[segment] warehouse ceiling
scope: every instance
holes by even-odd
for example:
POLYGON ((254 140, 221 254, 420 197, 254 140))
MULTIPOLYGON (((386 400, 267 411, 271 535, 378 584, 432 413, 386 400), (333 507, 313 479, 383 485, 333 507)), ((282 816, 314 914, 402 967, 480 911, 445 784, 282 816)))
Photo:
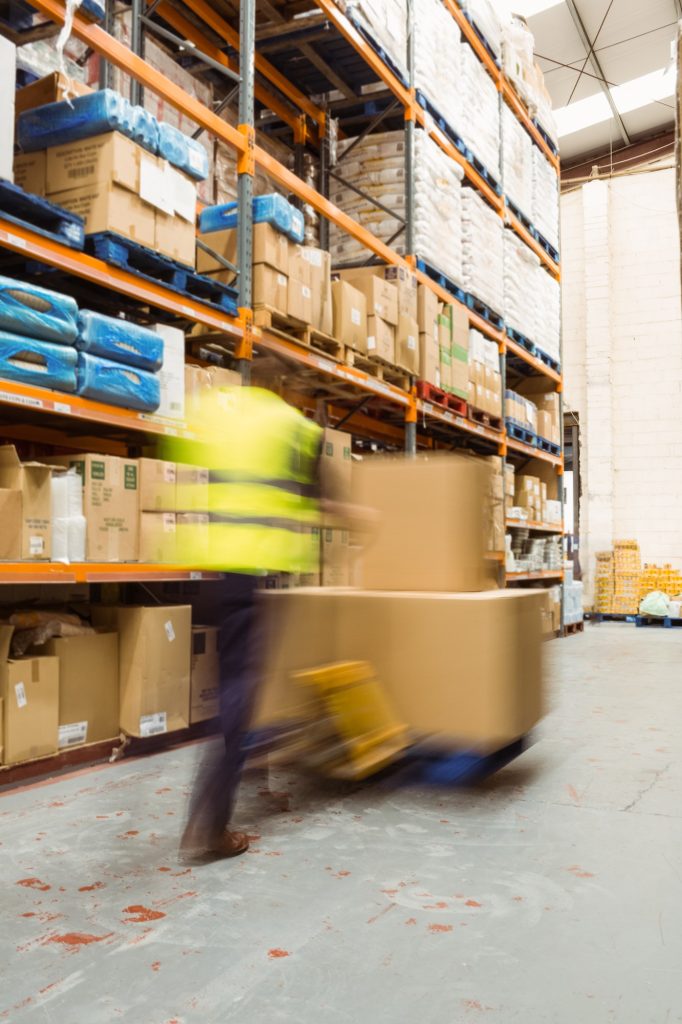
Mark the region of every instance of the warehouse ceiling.
POLYGON ((676 81, 673 43, 676 37, 678 20, 682 15, 682 0, 519 0, 511 4, 517 12, 525 15, 535 38, 535 51, 553 101, 559 129, 562 160, 565 166, 585 158, 604 154, 653 137, 674 127, 675 117, 674 93, 676 81))

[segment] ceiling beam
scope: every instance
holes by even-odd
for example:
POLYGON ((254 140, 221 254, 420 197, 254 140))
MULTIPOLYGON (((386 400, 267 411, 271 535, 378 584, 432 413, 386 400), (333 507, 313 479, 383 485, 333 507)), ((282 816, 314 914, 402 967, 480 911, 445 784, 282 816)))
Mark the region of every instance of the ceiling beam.
POLYGON ((587 51, 587 60, 593 68, 609 104, 623 141, 628 146, 631 141, 608 85, 600 62, 594 50, 594 46, 587 33, 580 13, 577 6, 576 0, 565 0, 566 4, 579 36, 587 51))
POLYGON ((561 174, 561 185, 563 190, 574 187, 588 179, 612 175, 615 171, 622 172, 674 155, 676 139, 675 128, 662 132, 644 141, 619 149, 599 152, 592 156, 576 158, 572 164, 562 163, 561 174))

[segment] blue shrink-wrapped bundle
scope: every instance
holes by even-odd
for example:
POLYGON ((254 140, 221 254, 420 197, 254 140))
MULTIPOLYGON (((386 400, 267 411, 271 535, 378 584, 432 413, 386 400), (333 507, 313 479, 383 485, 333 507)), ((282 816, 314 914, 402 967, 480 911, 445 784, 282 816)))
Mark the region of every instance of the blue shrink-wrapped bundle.
POLYGON ((159 123, 154 115, 150 112, 139 106, 132 106, 132 132, 131 139, 153 154, 157 154, 159 147, 159 123))
POLYGON ((53 103, 22 112, 17 121, 17 139, 20 149, 25 152, 37 151, 56 145, 69 143, 112 131, 119 131, 133 138, 133 109, 128 100, 113 90, 105 89, 67 100, 53 103))
POLYGON ((160 380, 155 374, 83 352, 78 352, 78 382, 77 391, 79 395, 108 404, 129 408, 145 412, 152 412, 157 409, 160 403, 160 380))
POLYGON ((161 156, 196 180, 201 181, 208 177, 208 154, 206 148, 199 142, 184 134, 176 128, 164 122, 159 122, 159 134, 158 151, 161 156))
POLYGON ((74 392, 77 386, 76 369, 78 354, 73 347, 37 340, 0 330, 0 378, 67 392, 74 392))
POLYGON ((79 332, 75 347, 80 351, 110 360, 153 372, 158 371, 163 363, 163 340, 160 335, 142 326, 122 319, 109 317, 96 312, 84 310, 79 313, 78 322, 79 332))
MULTIPOLYGON (((296 242, 301 244, 304 239, 304 218, 302 212, 277 193, 254 197, 253 202, 253 223, 267 223, 296 242)), ((201 211, 199 221, 200 233, 209 233, 236 227, 238 222, 238 207, 236 202, 207 207, 201 211)))
POLYGON ((78 331, 77 321, 78 313, 77 304, 73 298, 27 283, 0 276, 0 329, 38 339, 69 345, 75 341, 78 331))

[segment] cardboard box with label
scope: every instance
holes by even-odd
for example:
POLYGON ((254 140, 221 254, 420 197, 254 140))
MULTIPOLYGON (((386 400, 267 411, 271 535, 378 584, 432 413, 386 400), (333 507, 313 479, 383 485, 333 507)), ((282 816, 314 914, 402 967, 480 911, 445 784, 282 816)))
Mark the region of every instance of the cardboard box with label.
POLYGON ((161 401, 155 415, 176 420, 184 420, 185 416, 185 335, 182 329, 165 324, 155 324, 152 329, 163 338, 164 344, 163 364, 158 374, 161 393, 161 401))
POLYGON ((413 272, 402 267, 392 265, 374 269, 376 274, 395 285, 398 292, 398 314, 414 320, 418 320, 418 284, 416 276, 413 272))
POLYGON ((139 536, 139 561, 144 564, 174 564, 177 560, 176 514, 172 512, 148 512, 142 511, 140 515, 139 536))
POLYGON ((118 635, 112 631, 92 634, 51 639, 45 647, 45 653, 59 659, 59 694, 58 745, 60 749, 107 740, 117 736, 119 732, 119 680, 118 635))
POLYGON ((355 503, 376 510, 380 521, 364 551, 362 572, 365 588, 372 590, 459 591, 464 592, 494 589, 497 585, 493 566, 485 559, 486 543, 485 523, 481 511, 485 504, 489 485, 489 468, 482 462, 461 455, 435 455, 413 459, 373 456, 355 465, 353 472, 353 498, 355 503))
POLYGON ((10 648, 14 627, 0 624, 0 697, 3 703, 4 737, 0 744, 4 749, 4 763, 13 764, 52 754, 57 751, 59 704, 59 660, 54 657, 31 657, 16 659, 10 658, 10 648))
POLYGON ((182 463, 178 463, 176 467, 177 476, 176 491, 176 507, 178 512, 207 512, 209 505, 209 469, 182 463))
POLYGON ((17 117, 23 111, 91 93, 92 89, 84 83, 57 71, 41 78, 17 90, 15 96, 15 113, 17 117))
POLYGON ((324 250, 306 245, 302 250, 303 257, 310 265, 310 278, 309 283, 312 296, 312 326, 324 334, 333 335, 333 310, 331 286, 331 255, 324 250))
MULTIPOLYGON (((178 605, 146 607, 119 606, 116 610, 116 620, 119 637, 119 669, 120 727, 131 735, 144 737, 185 728, 189 723, 191 641, 191 607, 178 605)), ((107 620, 111 612, 104 610, 107 620)))
POLYGON ((288 315, 289 279, 284 273, 264 264, 256 264, 253 268, 253 300, 254 306, 266 305, 284 316, 288 315))
POLYGON ((139 480, 139 503, 140 511, 166 511, 171 512, 176 510, 176 482, 177 472, 175 463, 159 459, 141 458, 138 460, 139 480))
POLYGON ((211 719, 219 715, 219 689, 220 671, 218 642, 219 628, 208 626, 193 626, 191 636, 192 643, 191 672, 190 724, 211 719))
POLYGON ((435 292, 430 288, 423 284, 419 284, 417 291, 417 318, 420 333, 428 334, 432 335, 434 331, 434 325, 438 318, 439 306, 438 298, 435 292))
POLYGON ((395 328, 377 316, 367 316, 367 352, 369 357, 394 365, 396 353, 395 328))
POLYGON ((348 530, 323 528, 321 532, 321 582, 323 587, 350 587, 350 536, 348 530))
POLYGON ((367 305, 365 295, 345 280, 333 281, 332 288, 333 322, 333 335, 339 341, 362 354, 367 354, 367 305))
POLYGON ((419 341, 418 324, 416 320, 401 313, 399 320, 396 332, 395 353, 396 365, 406 370, 413 375, 417 375, 419 371, 419 341))
POLYGON ((335 501, 346 503, 351 501, 352 459, 352 435, 345 432, 325 427, 323 435, 320 469, 323 493, 328 495, 335 501))
POLYGON ((50 201, 82 217, 85 222, 85 233, 90 234, 108 231, 115 232, 152 250, 156 243, 155 216, 154 208, 145 203, 135 194, 115 185, 101 184, 94 184, 89 186, 68 191, 48 194, 50 201))
POLYGON ((29 560, 49 560, 51 556, 51 467, 37 462, 22 463, 13 445, 0 446, 0 500, 8 519, 3 519, 3 539, 0 543, 0 548, 6 548, 9 553, 7 557, 29 560), (2 497, 5 491, 18 492, 19 500, 6 494, 2 497), (21 537, 20 550, 17 543, 17 534, 21 537))
POLYGON ((398 289, 395 284, 376 274, 374 267, 345 270, 339 272, 341 279, 347 281, 365 296, 368 317, 379 317, 388 324, 394 327, 398 324, 398 289))
POLYGON ((306 258, 304 246, 290 241, 289 260, 289 277, 293 278, 301 283, 310 287, 311 283, 311 266, 310 261, 306 258))
POLYGON ((312 320, 312 313, 313 309, 312 298, 312 294, 310 286, 290 276, 288 286, 287 315, 306 324, 310 324, 312 320))
POLYGON ((420 333, 419 338, 419 349, 420 353, 419 362, 419 378, 439 388, 441 387, 440 363, 440 348, 437 339, 433 333, 429 334, 420 333))
POLYGON ((139 506, 138 461, 99 454, 82 454, 56 457, 52 460, 58 465, 75 468, 83 480, 83 507, 87 523, 86 560, 97 562, 133 562, 138 560, 139 540, 139 506))
MULTIPOLYGON (((253 225, 253 264, 267 264, 285 276, 289 275, 289 239, 269 224, 262 223, 253 225)), ((229 229, 212 233, 199 236, 202 242, 236 266, 238 257, 237 240, 237 229, 229 229)), ((213 274, 226 269, 215 258, 197 248, 197 269, 199 273, 213 274)))

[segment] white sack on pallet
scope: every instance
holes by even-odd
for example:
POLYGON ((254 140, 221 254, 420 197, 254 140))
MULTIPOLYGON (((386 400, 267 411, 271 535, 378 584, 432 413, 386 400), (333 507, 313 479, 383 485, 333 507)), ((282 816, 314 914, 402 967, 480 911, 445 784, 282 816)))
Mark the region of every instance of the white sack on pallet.
POLYGON ((500 178, 500 120, 499 95, 496 85, 468 43, 464 42, 460 48, 462 108, 463 112, 460 131, 465 143, 499 183, 500 178))
POLYGON ((540 264, 535 272, 535 298, 536 322, 535 331, 532 339, 540 349, 560 363, 561 319, 561 286, 540 264))
POLYGON ((463 98, 460 82, 461 76, 460 60, 461 36, 457 22, 440 0, 420 0, 415 7, 414 30, 414 79, 416 88, 422 91, 432 104, 453 129, 462 134, 463 98))
POLYGON ((559 179, 556 170, 537 146, 533 146, 533 200, 531 218, 533 225, 548 242, 558 250, 559 246, 559 179))
POLYGON ((504 305, 503 263, 504 257, 504 225, 501 217, 471 188, 463 188, 462 193, 462 236, 463 288, 501 315, 504 305))
POLYGON ((534 343, 537 330, 537 272, 540 268, 540 261, 533 251, 509 228, 504 228, 504 306, 503 315, 506 323, 534 343))
POLYGON ((405 76, 407 75, 407 0, 354 0, 350 2, 343 0, 337 0, 337 4, 342 10, 350 12, 367 30, 371 37, 382 47, 405 76))
POLYGON ((480 31, 495 54, 499 58, 502 52, 503 20, 506 20, 506 16, 498 12, 494 3, 489 0, 460 0, 460 5, 469 18, 480 31))
POLYGON ((505 195, 530 219, 533 207, 533 144, 530 137, 506 103, 503 102, 501 123, 502 145, 502 184, 505 195))
POLYGON ((470 328, 469 333, 469 363, 477 362, 499 373, 500 367, 500 359, 498 347, 496 343, 487 338, 480 332, 474 328, 470 328))
POLYGON ((503 42, 502 47, 503 69, 521 97, 525 100, 528 105, 532 107, 535 91, 534 38, 527 25, 521 18, 515 16, 505 21, 503 28, 503 42))

